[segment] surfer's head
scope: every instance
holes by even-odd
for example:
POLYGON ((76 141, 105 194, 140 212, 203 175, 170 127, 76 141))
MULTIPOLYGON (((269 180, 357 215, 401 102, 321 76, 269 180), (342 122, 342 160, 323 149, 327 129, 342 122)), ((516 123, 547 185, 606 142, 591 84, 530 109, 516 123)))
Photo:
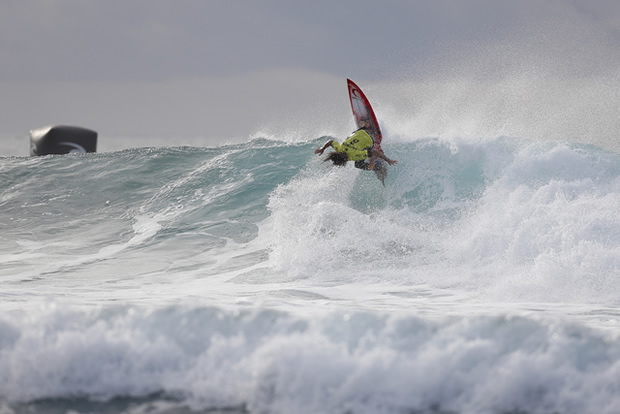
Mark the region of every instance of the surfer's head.
POLYGON ((363 120, 359 122, 359 127, 363 129, 367 129, 371 127, 370 123, 364 120, 363 120))
POLYGON ((348 155, 344 152, 331 152, 324 160, 324 162, 329 161, 333 162, 334 165, 339 166, 345 166, 348 160, 348 155))

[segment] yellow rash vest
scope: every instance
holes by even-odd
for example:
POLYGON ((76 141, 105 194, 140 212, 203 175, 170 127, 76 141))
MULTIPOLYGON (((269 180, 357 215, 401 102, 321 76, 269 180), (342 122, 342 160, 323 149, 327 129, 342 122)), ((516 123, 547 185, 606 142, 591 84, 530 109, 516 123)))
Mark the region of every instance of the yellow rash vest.
POLYGON ((360 161, 370 157, 372 148, 374 144, 372 137, 363 129, 360 129, 356 131, 341 144, 334 140, 331 145, 337 152, 346 152, 349 161, 360 161))

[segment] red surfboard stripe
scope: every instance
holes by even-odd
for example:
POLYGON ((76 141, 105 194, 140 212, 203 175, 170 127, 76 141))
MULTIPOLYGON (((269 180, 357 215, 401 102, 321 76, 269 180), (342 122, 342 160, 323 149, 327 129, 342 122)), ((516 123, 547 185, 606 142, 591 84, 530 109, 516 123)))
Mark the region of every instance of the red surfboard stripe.
POLYGON ((361 89, 351 80, 347 78, 348 89, 353 115, 357 126, 360 127, 360 121, 367 121, 371 126, 368 131, 374 139, 375 148, 381 150, 382 135, 374 112, 367 98, 361 89))

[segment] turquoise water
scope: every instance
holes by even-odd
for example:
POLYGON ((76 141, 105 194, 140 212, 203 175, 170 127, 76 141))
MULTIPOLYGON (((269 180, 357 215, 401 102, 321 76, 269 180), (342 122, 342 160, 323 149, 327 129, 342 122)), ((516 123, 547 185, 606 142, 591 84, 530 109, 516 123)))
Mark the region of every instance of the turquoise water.
POLYGON ((500 137, 478 140, 429 138, 391 143, 384 150, 400 163, 391 168, 384 188, 372 173, 326 165, 313 152, 325 139, 294 143, 259 138, 243 144, 212 147, 139 148, 99 154, 0 158, 0 413, 96 412, 407 413, 614 413, 620 403, 620 155, 593 146, 560 142, 538 142, 500 137))

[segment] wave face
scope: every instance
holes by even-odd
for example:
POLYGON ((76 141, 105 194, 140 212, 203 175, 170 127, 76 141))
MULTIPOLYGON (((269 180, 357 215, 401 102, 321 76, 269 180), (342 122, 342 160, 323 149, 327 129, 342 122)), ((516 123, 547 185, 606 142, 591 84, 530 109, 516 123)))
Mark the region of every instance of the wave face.
POLYGON ((620 404, 620 164, 620 156, 594 146, 561 142, 538 142, 502 137, 491 139, 423 139, 394 142, 385 151, 400 164, 391 168, 384 188, 372 173, 326 165, 312 152, 323 140, 295 144, 263 139, 221 147, 142 148, 109 153, 30 158, 2 157, 0 166, 0 411, 10 413, 102 412, 375 413, 613 413, 620 404))

